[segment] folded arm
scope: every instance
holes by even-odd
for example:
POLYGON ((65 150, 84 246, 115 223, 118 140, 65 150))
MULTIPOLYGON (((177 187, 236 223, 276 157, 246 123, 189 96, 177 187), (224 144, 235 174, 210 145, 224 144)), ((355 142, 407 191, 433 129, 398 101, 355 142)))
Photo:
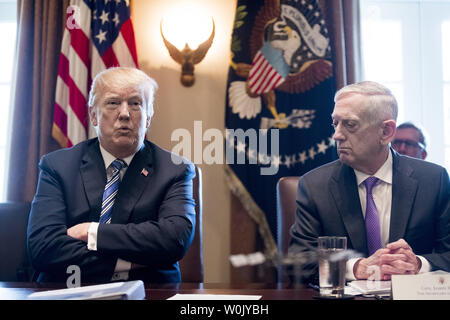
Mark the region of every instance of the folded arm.
MULTIPOLYGON (((195 205, 192 195, 192 179, 195 173, 191 167, 187 167, 186 171, 176 178, 170 187, 158 211, 158 218, 155 222, 151 220, 139 223, 117 224, 99 224, 95 226, 97 238, 93 240, 97 246, 90 249, 116 256, 124 260, 143 265, 173 263, 180 260, 184 255, 193 240, 193 231, 195 227, 195 205)), ((81 223, 69 229, 68 234, 87 243, 88 239, 90 223, 81 223)))
POLYGON ((27 233, 27 239, 28 249, 32 265, 35 269, 39 271, 62 275, 66 274, 66 268, 70 265, 75 265, 79 266, 82 272, 82 277, 90 278, 89 276, 95 274, 112 275, 116 259, 109 255, 88 250, 84 242, 68 235, 67 228, 66 206, 61 184, 57 174, 51 168, 44 157, 39 165, 41 170, 36 194, 32 204, 27 233))

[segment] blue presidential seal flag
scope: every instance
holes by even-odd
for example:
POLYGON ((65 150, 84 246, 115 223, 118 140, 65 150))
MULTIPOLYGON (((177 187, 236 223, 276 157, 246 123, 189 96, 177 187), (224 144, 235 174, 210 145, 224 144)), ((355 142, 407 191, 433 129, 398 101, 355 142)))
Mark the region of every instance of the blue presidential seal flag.
POLYGON ((280 0, 250 1, 238 0, 231 42, 231 57, 226 96, 226 143, 227 155, 226 174, 229 186, 258 225, 267 253, 275 253, 277 249, 278 229, 276 210, 276 185, 281 176, 299 176, 336 158, 336 154, 332 137, 331 116, 334 104, 335 84, 333 74, 332 56, 326 21, 316 0, 280 0))

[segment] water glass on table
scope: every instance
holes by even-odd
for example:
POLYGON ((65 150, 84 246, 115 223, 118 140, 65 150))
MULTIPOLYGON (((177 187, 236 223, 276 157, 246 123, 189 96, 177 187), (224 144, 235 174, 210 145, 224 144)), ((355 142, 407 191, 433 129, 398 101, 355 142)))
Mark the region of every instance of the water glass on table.
POLYGON ((319 278, 320 295, 321 297, 340 298, 344 297, 346 266, 347 259, 344 253, 347 248, 347 238, 345 237, 326 236, 326 237, 318 237, 319 278))

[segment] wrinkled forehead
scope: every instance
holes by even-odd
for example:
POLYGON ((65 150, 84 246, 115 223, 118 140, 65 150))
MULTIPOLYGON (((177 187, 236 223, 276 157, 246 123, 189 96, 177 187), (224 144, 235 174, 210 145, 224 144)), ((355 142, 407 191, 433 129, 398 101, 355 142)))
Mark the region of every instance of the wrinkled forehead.
POLYGON ((98 102, 101 97, 107 93, 113 92, 116 94, 128 94, 133 91, 138 92, 143 98, 144 96, 146 102, 151 102, 149 100, 157 87, 153 79, 149 78, 146 74, 138 70, 125 68, 111 68, 113 69, 108 69, 98 74, 94 80, 91 89, 89 103, 91 105, 98 102))
POLYGON ((123 100, 134 99, 138 99, 146 105, 149 103, 147 89, 145 85, 141 83, 114 82, 102 82, 97 84, 94 90, 94 101, 92 101, 94 106, 109 98, 117 98, 123 100))
POLYGON ((99 97, 104 99, 113 97, 128 98, 133 98, 138 97, 145 100, 145 91, 142 85, 134 85, 120 86, 110 85, 108 86, 104 86, 98 90, 99 97))
POLYGON ((356 120, 363 118, 366 108, 367 102, 364 96, 359 94, 344 94, 336 101, 335 106, 333 112, 331 116, 333 120, 347 119, 351 119, 356 120))

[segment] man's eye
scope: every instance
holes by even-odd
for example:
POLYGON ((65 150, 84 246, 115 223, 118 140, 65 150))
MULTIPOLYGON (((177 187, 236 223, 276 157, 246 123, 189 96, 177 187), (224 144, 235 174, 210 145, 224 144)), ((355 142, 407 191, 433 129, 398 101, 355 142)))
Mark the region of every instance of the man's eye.
POLYGON ((129 106, 135 110, 140 108, 141 104, 139 101, 131 101, 130 103, 129 101, 129 106))
POLYGON ((356 123, 353 121, 343 121, 344 126, 350 129, 356 127, 356 123))

